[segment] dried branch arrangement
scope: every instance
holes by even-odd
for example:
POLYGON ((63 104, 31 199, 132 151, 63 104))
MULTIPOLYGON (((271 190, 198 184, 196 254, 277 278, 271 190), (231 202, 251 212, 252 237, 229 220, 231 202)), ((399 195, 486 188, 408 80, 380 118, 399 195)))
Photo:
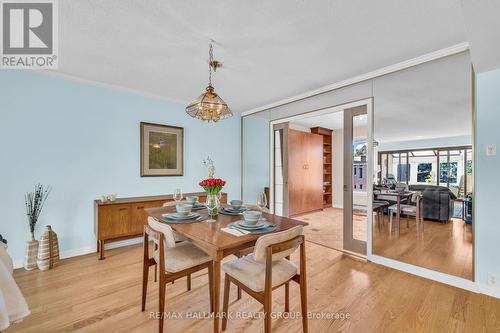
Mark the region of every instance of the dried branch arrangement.
POLYGON ((36 184, 33 191, 25 194, 25 202, 26 210, 30 227, 30 231, 32 235, 34 234, 35 226, 38 220, 40 214, 49 194, 52 189, 48 186, 46 187, 41 184, 36 184))

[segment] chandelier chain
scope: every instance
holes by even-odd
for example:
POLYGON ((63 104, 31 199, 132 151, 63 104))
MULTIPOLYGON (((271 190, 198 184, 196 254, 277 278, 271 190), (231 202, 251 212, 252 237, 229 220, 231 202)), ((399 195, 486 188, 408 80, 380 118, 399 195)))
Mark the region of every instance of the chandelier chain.
POLYGON ((231 110, 221 97, 216 93, 214 88, 212 85, 212 70, 215 74, 217 68, 221 66, 220 62, 214 60, 213 49, 213 45, 211 42, 209 45, 209 78, 208 76, 209 82, 204 93, 186 107, 186 113, 194 118, 209 122, 211 121, 216 122, 234 116, 231 110))
POLYGON ((212 74, 213 56, 213 46, 211 43, 209 46, 209 84, 211 87, 212 83, 212 74))

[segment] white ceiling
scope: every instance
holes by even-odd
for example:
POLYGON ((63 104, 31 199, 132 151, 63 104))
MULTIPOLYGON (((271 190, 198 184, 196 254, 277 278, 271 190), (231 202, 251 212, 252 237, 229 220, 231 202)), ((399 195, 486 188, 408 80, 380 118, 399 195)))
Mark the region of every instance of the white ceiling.
POLYGON ((370 1, 362 0, 340 1, 325 0, 307 1, 302 0, 244 1, 225 0, 205 1, 185 0, 181 1, 151 0, 66 0, 59 1, 60 33, 60 73, 93 81, 114 85, 187 103, 199 95, 205 89, 207 78, 207 52, 209 38, 217 40, 214 56, 225 65, 215 76, 215 88, 236 112, 240 112, 418 56, 466 41, 461 4, 457 0, 370 1))
POLYGON ((471 52, 472 60, 474 64, 476 72, 481 72, 495 69, 500 67, 500 1, 496 0, 462 0, 463 8, 463 12, 467 38, 471 47, 471 52))
POLYGON ((337 112, 328 113, 323 115, 313 117, 309 117, 298 120, 295 120, 290 123, 306 128, 318 127, 322 127, 327 128, 333 130, 339 130, 343 129, 343 112, 337 112))
MULTIPOLYGON (((383 143, 452 137, 472 135, 472 94, 470 58, 468 52, 435 61, 373 80, 375 126, 374 133, 375 139, 383 143)), ((320 126, 336 130, 343 128, 343 119, 342 112, 337 112, 314 117, 310 117, 294 121, 295 124, 306 127, 320 126)))

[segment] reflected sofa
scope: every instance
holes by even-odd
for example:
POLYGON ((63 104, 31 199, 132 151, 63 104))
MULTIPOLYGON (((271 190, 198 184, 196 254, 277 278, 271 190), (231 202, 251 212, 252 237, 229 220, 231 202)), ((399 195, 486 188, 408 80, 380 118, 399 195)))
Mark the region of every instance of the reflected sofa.
POLYGON ((448 222, 453 215, 453 200, 457 198, 447 187, 432 185, 409 185, 409 191, 418 191, 422 193, 423 217, 426 219, 439 221, 444 223, 448 222))

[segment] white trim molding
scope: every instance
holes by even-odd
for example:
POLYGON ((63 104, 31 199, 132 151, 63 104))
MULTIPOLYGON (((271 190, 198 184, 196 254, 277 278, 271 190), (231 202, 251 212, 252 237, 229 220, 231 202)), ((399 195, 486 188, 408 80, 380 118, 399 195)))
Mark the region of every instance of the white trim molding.
POLYGON ((240 113, 242 117, 297 101, 330 91, 368 80, 402 70, 428 62, 456 54, 469 50, 469 42, 464 42, 445 48, 414 58, 385 67, 357 76, 341 81, 313 90, 297 95, 240 113))
POLYGON ((500 299, 500 288, 489 286, 491 285, 483 284, 477 284, 478 288, 480 293, 486 295, 496 298, 500 299))
MULTIPOLYGON (((98 260, 96 246, 87 246, 81 248, 68 250, 60 252, 60 259, 65 259, 85 255, 95 253, 96 255, 96 260, 98 260)), ((118 241, 111 243, 105 245, 105 250, 115 249, 116 248, 128 246, 142 243, 143 239, 141 235, 140 237, 135 238, 118 241)), ((19 258, 13 260, 14 269, 22 268, 24 260, 23 258, 19 258)))
POLYGON ((33 70, 34 73, 51 77, 58 78, 70 81, 81 84, 112 90, 117 92, 133 94, 136 95, 160 100, 176 104, 183 106, 188 104, 189 102, 173 98, 168 97, 142 90, 127 87, 117 84, 111 83, 90 79, 85 78, 78 76, 62 72, 58 70, 33 70))
POLYGON ((459 288, 473 292, 482 294, 500 299, 500 288, 462 278, 444 273, 439 272, 418 266, 391 259, 377 255, 369 254, 367 259, 372 262, 378 264, 414 275, 459 288))
POLYGON ((409 264, 377 255, 372 254, 368 256, 368 260, 372 262, 411 274, 446 284, 456 287, 474 292, 480 292, 478 287, 476 283, 470 280, 439 272, 418 266, 409 264))

